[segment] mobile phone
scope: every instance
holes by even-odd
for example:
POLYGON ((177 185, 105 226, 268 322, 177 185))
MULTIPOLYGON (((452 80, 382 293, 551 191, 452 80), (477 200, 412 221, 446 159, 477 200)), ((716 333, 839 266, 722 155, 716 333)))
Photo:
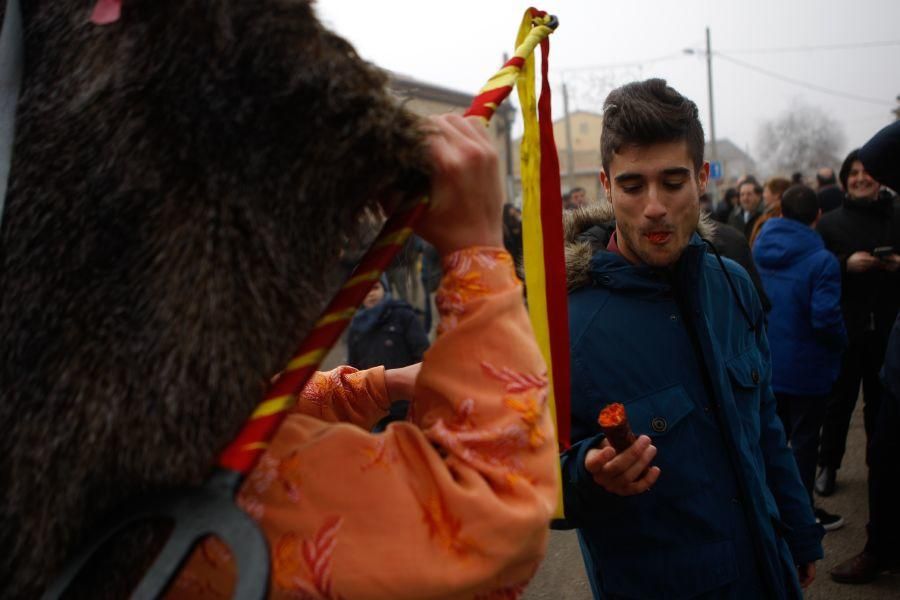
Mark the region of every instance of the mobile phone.
POLYGON ((871 253, 874 257, 879 259, 884 260, 890 255, 894 253, 894 248, 891 246, 881 246, 873 249, 871 253))

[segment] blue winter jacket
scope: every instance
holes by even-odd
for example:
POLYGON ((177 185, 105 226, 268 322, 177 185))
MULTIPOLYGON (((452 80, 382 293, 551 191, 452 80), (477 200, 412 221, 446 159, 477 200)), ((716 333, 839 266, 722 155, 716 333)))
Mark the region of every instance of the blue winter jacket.
POLYGON ((673 272, 633 264, 606 250, 603 242, 590 260, 588 284, 569 294, 572 373, 572 447, 562 457, 566 527, 577 527, 590 582, 596 598, 671 599, 703 597, 802 599, 795 566, 822 558, 822 529, 816 522, 777 414, 770 382, 769 348, 763 326, 764 314, 749 277, 735 262, 708 254, 706 244, 695 234, 673 272), (662 471, 651 491, 622 498, 599 487, 584 467, 585 453, 603 440, 596 422, 599 411, 610 402, 623 402, 634 432, 650 436, 659 451, 653 461, 662 471))
POLYGON ((808 226, 789 218, 777 218, 765 223, 752 250, 766 293, 772 302, 768 328, 772 360, 772 385, 775 392, 815 396, 828 394, 840 371, 841 353, 848 340, 841 311, 841 277, 839 264, 835 256, 826 250, 821 236, 808 226))

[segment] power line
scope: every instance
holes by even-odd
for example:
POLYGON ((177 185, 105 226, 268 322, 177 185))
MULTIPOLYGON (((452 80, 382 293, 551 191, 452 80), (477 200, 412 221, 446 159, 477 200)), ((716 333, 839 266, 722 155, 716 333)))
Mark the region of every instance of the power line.
POLYGON ((653 58, 643 60, 620 63, 613 63, 593 65, 589 65, 559 69, 558 72, 563 73, 572 73, 586 71, 609 70, 619 68, 625 68, 630 67, 643 66, 677 58, 682 58, 682 52, 675 52, 653 58))
POLYGON ((836 44, 816 45, 792 46, 761 48, 728 49, 724 50, 730 54, 769 53, 802 52, 828 50, 854 49, 873 48, 900 46, 900 40, 889 40, 885 41, 861 42, 836 44))
POLYGON ((719 58, 745 68, 768 76, 789 83, 805 87, 823 93, 847 99, 879 105, 892 108, 896 105, 884 100, 862 96, 825 87, 819 85, 796 79, 763 68, 726 55, 717 51, 712 53, 719 58))

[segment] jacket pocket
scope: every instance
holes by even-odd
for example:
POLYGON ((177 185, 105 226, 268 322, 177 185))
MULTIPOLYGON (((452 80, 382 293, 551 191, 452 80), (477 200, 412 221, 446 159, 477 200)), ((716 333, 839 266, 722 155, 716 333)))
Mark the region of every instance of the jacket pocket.
POLYGON ((761 386, 763 375, 763 367, 761 358, 757 349, 753 348, 726 361, 726 366, 731 382, 736 407, 740 416, 742 425, 749 439, 754 441, 759 439, 760 433, 760 418, 761 386))
POLYGON ((626 412, 635 435, 647 434, 657 448, 657 454, 652 463, 660 468, 660 476, 651 493, 666 496, 682 496, 702 492, 709 479, 707 472, 697 461, 697 457, 703 454, 691 419, 696 407, 682 385, 675 385, 625 402, 626 412))
POLYGON ((671 600, 692 598, 728 585, 738 579, 734 544, 730 540, 708 544, 670 548, 657 548, 640 552, 627 551, 605 559, 599 565, 599 583, 606 597, 617 599, 652 600, 666 599, 671 600))

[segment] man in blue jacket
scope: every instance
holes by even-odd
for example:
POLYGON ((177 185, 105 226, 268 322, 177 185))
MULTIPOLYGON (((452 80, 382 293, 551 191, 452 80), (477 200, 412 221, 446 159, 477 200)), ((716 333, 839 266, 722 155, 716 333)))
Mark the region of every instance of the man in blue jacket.
MULTIPOLYGON (((840 371, 842 352, 848 341, 841 310, 841 272, 837 258, 827 250, 821 237, 813 228, 821 215, 816 194, 811 188, 796 184, 784 192, 781 203, 783 218, 770 220, 763 225, 753 251, 763 285, 772 303, 767 333, 771 344, 772 370, 772 386, 776 396, 778 410, 812 506, 820 433, 825 417, 828 397, 840 371)), ((843 519, 820 508, 814 510, 817 519, 827 531, 843 526, 843 519)))
POLYGON ((568 222, 570 281, 570 332, 572 348, 572 447, 562 457, 567 524, 577 529, 595 598, 681 599, 686 598, 799 599, 815 575, 815 561, 822 557, 821 536, 778 417, 771 385, 769 352, 759 299, 744 269, 711 253, 698 234, 699 198, 708 181, 709 165, 703 162, 704 139, 695 104, 656 78, 618 88, 606 98, 601 142, 602 180, 616 220, 578 210, 568 222), (623 403, 638 440, 618 456, 595 424, 600 409, 613 402, 623 403))

